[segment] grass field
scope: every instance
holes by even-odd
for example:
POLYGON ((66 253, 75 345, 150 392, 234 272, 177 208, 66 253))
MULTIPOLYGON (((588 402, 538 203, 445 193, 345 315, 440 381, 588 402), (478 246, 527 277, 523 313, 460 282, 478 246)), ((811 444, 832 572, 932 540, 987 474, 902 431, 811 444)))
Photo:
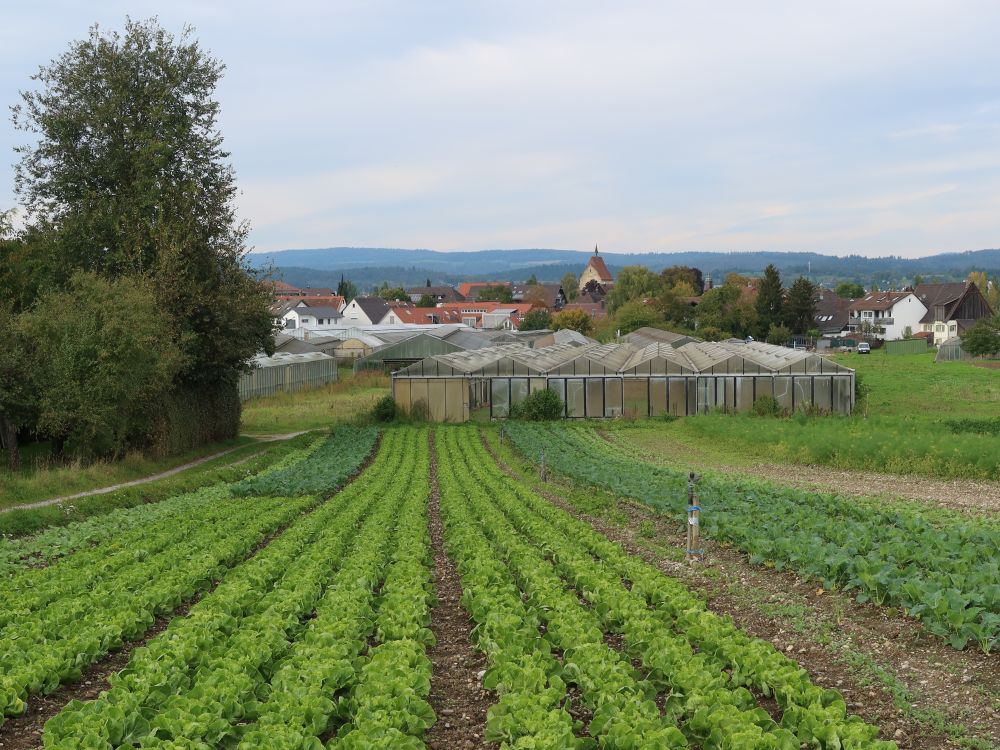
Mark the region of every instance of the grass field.
POLYGON ((160 473, 203 457, 235 448, 235 452, 204 465, 205 470, 224 462, 238 460, 240 455, 251 452, 255 441, 244 436, 233 440, 207 445, 185 453, 164 458, 151 458, 135 451, 118 461, 99 461, 89 464, 74 462, 63 464, 54 463, 48 456, 47 446, 29 446, 23 457, 22 471, 11 474, 4 463, 0 470, 0 508, 34 502, 77 493, 121 483, 160 473))
POLYGON ((377 400, 389 393, 389 378, 379 373, 348 374, 345 378, 342 370, 342 379, 326 386, 292 393, 282 393, 246 402, 243 407, 242 428, 245 434, 270 434, 327 428, 335 424, 353 420, 372 407, 377 400))
POLYGON ((765 418, 742 414, 713 414, 669 422, 637 422, 622 431, 622 436, 645 450, 673 455, 686 449, 736 467, 752 462, 826 465, 840 468, 959 478, 1000 479, 1000 435, 973 431, 958 420, 1000 420, 1000 380, 994 371, 965 362, 934 364, 933 354, 891 356, 878 352, 868 355, 839 355, 837 361, 855 369, 870 391, 866 410, 862 405, 852 417, 794 415, 787 418, 765 418))

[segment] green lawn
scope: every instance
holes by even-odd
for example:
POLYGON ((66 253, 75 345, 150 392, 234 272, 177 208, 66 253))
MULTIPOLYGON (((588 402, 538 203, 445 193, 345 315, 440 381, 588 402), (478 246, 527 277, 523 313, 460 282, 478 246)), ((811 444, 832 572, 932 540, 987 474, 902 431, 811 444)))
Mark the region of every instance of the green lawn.
POLYGON ((933 354, 892 355, 876 352, 870 355, 838 355, 837 361, 856 370, 870 390, 867 417, 861 408, 851 417, 795 415, 787 418, 764 418, 741 414, 714 414, 664 422, 637 423, 632 426, 622 425, 620 436, 641 449, 668 458, 696 458, 736 466, 752 462, 829 465, 840 468, 961 478, 1000 479, 1000 435, 979 433, 948 422, 961 419, 1000 420, 1000 379, 996 371, 965 362, 934 363, 933 354))
POLYGON ((888 355, 879 349, 869 355, 848 354, 835 357, 835 361, 854 369, 871 388, 869 400, 869 415, 886 415, 933 419, 968 416, 981 417, 1000 416, 1000 378, 997 371, 968 362, 934 362, 934 353, 914 355, 888 355))
POLYGON ((303 430, 328 428, 335 424, 353 420, 371 408, 378 399, 389 394, 389 377, 379 373, 346 374, 342 372, 340 381, 322 387, 290 393, 282 393, 249 401, 243 404, 242 431, 250 435, 287 433, 303 430))

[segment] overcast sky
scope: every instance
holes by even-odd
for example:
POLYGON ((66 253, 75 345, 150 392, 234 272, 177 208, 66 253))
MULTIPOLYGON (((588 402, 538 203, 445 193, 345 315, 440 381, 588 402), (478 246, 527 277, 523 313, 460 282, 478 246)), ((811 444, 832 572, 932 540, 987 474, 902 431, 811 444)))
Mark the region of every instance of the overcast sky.
MULTIPOLYGON (((724 2, 397 2, 232 2, 49 2, 5 3, 0 24, 0 104, 9 108, 37 68, 86 35, 90 23, 120 29, 124 18, 156 15, 172 31, 192 23, 200 42, 228 65, 220 90, 221 126, 239 178, 241 214, 253 224, 251 239, 258 250, 349 245, 449 249, 536 247, 588 249, 598 242, 605 251, 786 250, 911 256, 1000 246, 1000 3, 955 1, 724 2)), ((6 122, 0 129, 0 208, 13 205, 12 148, 28 138, 6 122)))

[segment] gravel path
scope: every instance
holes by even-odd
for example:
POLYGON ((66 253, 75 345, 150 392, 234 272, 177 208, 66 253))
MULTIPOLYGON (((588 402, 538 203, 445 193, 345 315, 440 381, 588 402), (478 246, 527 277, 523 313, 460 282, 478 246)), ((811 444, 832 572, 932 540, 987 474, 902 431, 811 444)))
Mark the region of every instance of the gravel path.
MULTIPOLYGON (((203 457, 160 473, 142 478, 82 492, 35 502, 0 508, 0 514, 16 510, 26 510, 44 507, 80 498, 110 493, 122 489, 168 478, 190 469, 240 450, 252 444, 245 444, 203 457)), ((268 435, 254 436, 258 443, 276 442, 291 439, 303 434, 308 431, 301 431, 280 435, 268 435)), ((247 459, 240 459, 239 463, 247 459)))

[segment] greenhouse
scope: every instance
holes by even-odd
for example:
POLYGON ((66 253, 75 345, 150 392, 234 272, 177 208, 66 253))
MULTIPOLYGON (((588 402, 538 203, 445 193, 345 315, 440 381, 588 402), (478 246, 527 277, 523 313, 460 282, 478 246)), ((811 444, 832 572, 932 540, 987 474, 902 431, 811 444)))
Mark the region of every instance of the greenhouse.
POLYGON ((320 352, 299 354, 279 353, 269 357, 260 355, 251 360, 252 370, 243 374, 238 382, 238 392, 241 400, 270 395, 279 392, 292 392, 303 388, 323 385, 337 380, 336 359, 320 352))
POLYGON ((404 411, 423 411, 433 421, 459 422, 474 419, 505 418, 529 393, 546 387, 556 392, 563 401, 566 418, 654 417, 664 415, 686 416, 713 411, 749 411, 760 397, 772 397, 780 408, 790 412, 810 408, 824 412, 850 414, 854 404, 854 371, 814 353, 761 343, 730 343, 688 342, 676 348, 669 343, 580 345, 567 343, 532 350, 522 344, 508 344, 426 358, 393 374, 393 396, 404 411))

